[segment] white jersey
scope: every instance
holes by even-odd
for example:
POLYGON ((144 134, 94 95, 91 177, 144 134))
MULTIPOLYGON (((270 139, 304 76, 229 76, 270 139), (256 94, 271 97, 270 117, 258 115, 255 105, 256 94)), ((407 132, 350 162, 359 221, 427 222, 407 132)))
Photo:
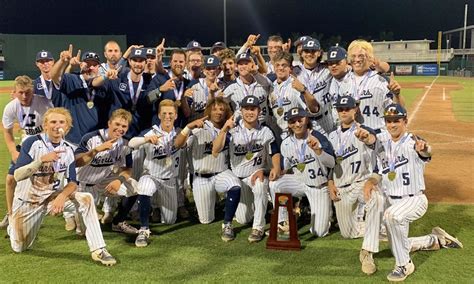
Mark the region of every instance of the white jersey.
POLYGON ((334 166, 333 150, 327 138, 317 131, 313 131, 310 133, 320 141, 323 150, 321 156, 319 156, 307 145, 307 139, 297 139, 293 134, 282 141, 281 148, 281 153, 283 161, 283 169, 286 170, 292 169, 293 172, 296 179, 311 187, 320 187, 324 184, 327 183, 329 170, 334 166))
MULTIPOLYGON (((375 165, 376 160, 374 150, 375 145, 369 146, 362 142, 355 136, 356 126, 354 122, 351 128, 343 130, 340 126, 334 131, 329 134, 329 140, 333 146, 337 162, 340 156, 343 160, 339 162, 335 165, 333 177, 336 187, 343 187, 358 182, 366 180, 370 175, 375 165)), ((363 126, 360 127, 367 129, 363 126)), ((370 129, 369 131, 374 131, 370 129)))
POLYGON ((239 125, 229 131, 230 135, 231 135, 229 144, 231 168, 234 173, 237 177, 244 178, 253 174, 256 170, 266 168, 266 161, 267 157, 275 152, 276 143, 274 135, 268 127, 260 125, 255 128, 249 130, 243 125, 243 121, 240 121, 239 125))
POLYGON ((55 150, 60 150, 65 151, 60 154, 60 159, 55 162, 49 162, 43 163, 37 171, 29 178, 18 182, 15 192, 15 198, 32 203, 41 203, 53 194, 62 190, 64 185, 63 181, 65 177, 69 182, 76 181, 76 172, 73 148, 64 141, 58 144, 52 144, 45 134, 43 133, 27 138, 24 142, 18 159, 16 165, 17 169, 34 161, 38 161, 43 156, 55 150))
POLYGON ((267 74, 275 73, 275 69, 271 61, 267 61, 269 62, 266 62, 267 72, 267 74))
POLYGON ((320 109, 315 118, 312 120, 313 124, 313 129, 317 130, 326 135, 335 129, 334 120, 332 110, 332 104, 329 92, 329 83, 332 77, 328 69, 324 65, 318 64, 314 69, 310 70, 306 69, 302 64, 300 68, 295 68, 294 72, 300 82, 302 82, 309 90, 320 105, 320 109))
POLYGON ((187 144, 191 151, 192 155, 192 162, 194 170, 197 173, 203 174, 218 173, 225 171, 229 168, 228 161, 229 154, 228 153, 228 138, 223 149, 219 154, 217 158, 213 157, 212 152, 213 142, 216 138, 220 130, 213 125, 212 122, 205 120, 203 128, 196 128, 192 130, 192 134, 188 138, 187 144))
POLYGON ((33 95, 32 100, 30 106, 22 106, 19 100, 15 99, 11 101, 5 106, 2 119, 2 124, 5 129, 9 129, 13 128, 15 122, 18 122, 22 131, 22 141, 24 141, 27 137, 38 134, 42 132, 42 122, 44 113, 49 109, 53 107, 50 101, 45 97, 33 95))
POLYGON ((174 145, 176 134, 181 129, 174 129, 168 133, 162 130, 161 127, 154 125, 151 130, 145 133, 145 137, 153 135, 162 136, 159 140, 158 144, 147 143, 141 146, 144 149, 145 155, 143 175, 150 175, 159 179, 166 179, 175 178, 178 176, 179 158, 180 160, 181 149, 177 149, 174 145))
POLYGON ((292 87, 292 77, 289 77, 287 80, 278 84, 276 80, 274 81, 272 91, 269 97, 270 108, 271 108, 277 124, 285 134, 288 130, 288 122, 284 118, 287 111, 294 107, 299 107, 304 109, 308 109, 301 94, 297 90, 292 87))
POLYGON ((193 91, 191 109, 193 113, 192 116, 194 117, 190 117, 188 121, 191 121, 196 120, 192 118, 202 117, 204 113, 204 111, 210 98, 209 99, 210 92, 206 82, 206 78, 200 78, 200 79, 196 81, 198 82, 191 87, 193 91))
POLYGON ((329 93, 332 104, 334 105, 339 97, 346 96, 352 96, 351 89, 352 91, 351 76, 351 72, 347 72, 342 79, 338 79, 334 77, 333 76, 330 82, 329 93))
MULTIPOLYGON (((112 174, 115 169, 122 168, 132 168, 132 157, 131 152, 127 145, 128 141, 121 138, 116 141, 111 149, 97 153, 90 163, 81 167, 77 168, 77 179, 80 183, 91 184, 97 184, 112 174)), ((75 155, 88 152, 104 143, 108 140, 108 136, 107 129, 101 129, 89 133, 84 136, 75 152, 75 155)))
POLYGON ((260 114, 258 119, 260 123, 268 122, 269 111, 268 106, 268 98, 269 88, 263 86, 256 81, 249 85, 244 84, 240 78, 237 78, 235 83, 228 86, 224 91, 224 97, 229 100, 231 105, 236 114, 234 115, 239 116, 240 114, 240 104, 246 96, 252 95, 258 98, 261 110, 260 114))
POLYGON ((418 194, 420 191, 425 190, 424 173, 425 165, 431 158, 422 158, 415 150, 415 141, 412 133, 405 133, 402 138, 395 142, 391 139, 390 134, 385 132, 378 136, 380 142, 377 148, 378 161, 377 166, 378 173, 382 175, 382 181, 388 196, 404 196, 412 194, 418 194), (395 172, 395 176, 393 180, 389 179, 389 172, 395 172))

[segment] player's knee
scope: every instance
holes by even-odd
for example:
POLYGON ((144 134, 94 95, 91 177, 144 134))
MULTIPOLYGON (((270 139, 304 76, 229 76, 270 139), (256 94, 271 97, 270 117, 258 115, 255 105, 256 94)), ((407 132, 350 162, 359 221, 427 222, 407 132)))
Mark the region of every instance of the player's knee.
POLYGON ((6 185, 11 188, 14 187, 15 187, 16 183, 16 182, 13 175, 8 174, 6 178, 6 185))
POLYGON ((399 223, 401 222, 401 218, 394 213, 393 211, 387 210, 384 214, 384 218, 383 218, 386 223, 393 224, 399 223))
POLYGON ((92 204, 94 204, 94 199, 91 193, 85 192, 83 192, 79 194, 76 194, 76 199, 81 205, 82 206, 88 207, 92 204))

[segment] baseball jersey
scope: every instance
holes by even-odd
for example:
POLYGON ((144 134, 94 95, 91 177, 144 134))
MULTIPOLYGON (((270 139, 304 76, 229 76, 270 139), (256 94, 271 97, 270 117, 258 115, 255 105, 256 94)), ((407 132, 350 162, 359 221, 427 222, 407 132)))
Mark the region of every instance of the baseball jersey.
POLYGON ((192 163, 195 172, 203 174, 210 173, 221 173, 229 168, 228 158, 229 158, 228 148, 230 134, 227 134, 225 145, 216 158, 212 154, 213 142, 216 138, 220 130, 214 126, 212 122, 205 120, 203 128, 196 128, 192 130, 192 134, 188 138, 187 144, 192 154, 192 163))
POLYGON ((243 121, 240 121, 238 125, 230 130, 230 140, 229 145, 231 169, 237 177, 244 178, 253 174, 256 170, 264 168, 268 165, 265 164, 268 155, 273 155, 279 152, 278 146, 275 141, 275 137, 272 131, 268 127, 260 125, 252 129, 247 129, 244 125, 243 121))
POLYGON ((269 113, 268 106, 268 94, 270 90, 262 85, 255 81, 249 85, 244 84, 240 78, 237 78, 235 83, 228 86, 223 92, 225 98, 229 100, 231 105, 233 109, 236 113, 235 116, 240 116, 240 104, 243 99, 247 96, 252 95, 258 98, 261 110, 260 114, 258 119, 260 123, 268 122, 269 118, 268 117, 269 113))
MULTIPOLYGON (((105 76, 107 71, 111 68, 110 67, 108 63, 106 62, 100 64, 102 68, 99 68, 99 74, 103 76, 105 76)), ((125 58, 121 57, 115 66, 115 69, 118 69, 121 65, 122 69, 119 71, 125 70, 122 68, 125 68, 127 64, 127 60, 125 58)))
MULTIPOLYGON (((91 184, 96 184, 101 182, 101 180, 109 176, 113 172, 115 168, 131 168, 133 164, 131 150, 127 147, 128 141, 122 138, 121 138, 116 141, 111 149, 97 153, 89 164, 77 168, 77 180, 82 183, 91 184)), ((88 133, 84 136, 75 152, 75 155, 85 153, 101 145, 108 140, 108 129, 102 129, 88 133)))
POLYGON ((31 106, 22 106, 20 102, 17 98, 11 101, 5 106, 2 119, 2 124, 5 129, 9 129, 13 128, 15 122, 18 122, 22 131, 22 143, 27 137, 41 133, 43 129, 42 127, 43 115, 48 109, 52 107, 51 103, 46 97, 36 96, 32 96, 31 106))
POLYGON ((210 98, 210 92, 206 82, 206 78, 201 78, 197 80, 193 83, 189 83, 194 85, 192 85, 193 94, 190 106, 191 110, 191 115, 187 121, 193 121, 203 116, 204 115, 204 111, 210 98))
MULTIPOLYGON (((344 129, 340 126, 334 131, 329 134, 329 139, 334 149, 334 153, 337 162, 338 157, 343 157, 342 161, 335 165, 333 177, 336 187, 346 186, 359 181, 366 180, 371 174, 376 161, 374 149, 376 144, 369 146, 355 137, 356 125, 354 122, 351 127, 344 129)), ((369 129, 364 126, 360 127, 368 130, 371 134, 375 135, 372 129, 369 129)))
MULTIPOLYGON (((293 134, 282 141, 281 148, 282 161, 284 170, 292 169, 294 176, 310 187, 318 187, 327 182, 329 170, 334 165, 329 163, 325 164, 326 159, 322 159, 307 145, 307 138, 303 139, 297 139, 293 134), (304 164, 304 168, 300 167, 304 164)), ((333 160, 333 149, 330 143, 326 137, 317 131, 312 131, 311 134, 319 140, 323 151, 321 155, 327 156, 325 157, 333 160)))
POLYGON ((340 79, 333 77, 330 81, 329 93, 332 104, 334 105, 339 97, 346 96, 352 96, 351 91, 351 85, 350 80, 351 74, 352 73, 348 72, 344 75, 344 77, 340 79))
POLYGON ((45 97, 52 101, 53 104, 60 99, 61 95, 61 93, 59 90, 52 81, 53 80, 47 80, 41 75, 35 79, 33 83, 34 85, 34 94, 40 96, 45 97))
POLYGON ((68 182, 76 182, 76 170, 73 149, 64 140, 57 144, 51 143, 46 134, 42 133, 34 136, 28 137, 23 143, 20 154, 16 164, 16 169, 41 159, 41 157, 55 150, 65 150, 60 155, 60 159, 55 162, 49 162, 43 163, 37 171, 30 177, 17 183, 15 190, 15 198, 32 203, 41 203, 54 193, 62 190, 64 185, 62 179, 66 178, 68 182))
POLYGON ((390 134, 383 132, 378 136, 379 140, 377 147, 377 154, 378 160, 376 170, 382 177, 382 183, 386 190, 386 194, 390 196, 403 196, 411 194, 416 194, 425 189, 424 172, 425 164, 432 158, 425 158, 420 156, 415 150, 415 141, 412 133, 406 133, 396 142, 392 141, 390 134), (395 176, 393 180, 389 179, 389 172, 395 172, 395 176))
POLYGON ((289 77, 287 80, 278 84, 277 80, 274 81, 272 91, 269 97, 270 108, 272 109, 273 116, 275 117, 277 125, 281 128, 283 132, 287 132, 288 128, 288 122, 284 118, 287 111, 294 107, 300 107, 304 109, 308 109, 304 101, 304 96, 300 94, 297 90, 292 87, 292 77, 289 77))
POLYGON ((334 118, 333 118, 331 98, 329 92, 329 83, 332 77, 328 69, 323 64, 319 64, 311 70, 307 69, 302 65, 299 68, 295 67, 293 71, 298 80, 303 83, 312 94, 319 104, 320 106, 320 110, 312 120, 313 128, 326 135, 335 129, 334 118))
POLYGON ((150 175, 159 179, 168 179, 178 177, 179 158, 180 160, 181 149, 176 148, 174 145, 176 134, 181 129, 174 129, 168 133, 162 130, 160 126, 153 125, 152 129, 145 131, 144 137, 153 135, 162 136, 159 140, 158 144, 146 143, 139 147, 143 148, 145 154, 143 174, 146 175, 150 175))
POLYGON ((146 90, 151 80, 150 74, 142 75, 139 82, 133 82, 130 77, 130 71, 126 72, 121 72, 116 80, 106 80, 100 90, 113 95, 114 99, 114 105, 111 110, 112 111, 119 108, 122 108, 131 112, 132 114, 132 122, 129 126, 129 128, 125 136, 126 139, 130 139, 140 134, 144 130, 150 128, 152 124, 153 110, 153 105, 149 104, 146 95, 146 90))

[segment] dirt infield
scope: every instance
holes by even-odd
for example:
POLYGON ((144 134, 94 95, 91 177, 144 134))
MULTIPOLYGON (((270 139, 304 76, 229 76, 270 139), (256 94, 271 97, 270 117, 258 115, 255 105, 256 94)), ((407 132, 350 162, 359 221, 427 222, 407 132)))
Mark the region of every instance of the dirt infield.
POLYGON ((434 154, 432 162, 426 166, 425 178, 428 198, 432 202, 465 203, 474 203, 474 130, 474 124, 456 121, 454 116, 451 97, 451 91, 463 89, 462 85, 455 83, 445 83, 439 84, 435 82, 430 89, 424 84, 413 83, 409 84, 402 84, 402 88, 424 88, 424 101, 421 95, 409 111, 409 130, 426 139, 432 145, 434 154))
POLYGON ((8 94, 12 92, 12 88, 10 87, 0 87, 0 94, 8 93, 8 94))

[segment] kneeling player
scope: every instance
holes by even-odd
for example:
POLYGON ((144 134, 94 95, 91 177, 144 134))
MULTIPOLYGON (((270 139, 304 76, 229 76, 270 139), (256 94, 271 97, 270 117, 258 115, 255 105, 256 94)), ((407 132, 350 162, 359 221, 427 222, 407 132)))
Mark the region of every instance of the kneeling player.
MULTIPOLYGON (((289 131, 289 136, 283 140, 281 147, 281 153, 283 161, 284 173, 280 179, 270 183, 270 188, 272 201, 275 205, 275 193, 290 193, 294 196, 299 197, 306 195, 310 204, 311 210, 311 223, 310 232, 315 235, 322 237, 328 234, 330 226, 331 208, 331 201, 327 184, 329 171, 334 165, 333 149, 327 138, 317 131, 311 131, 311 123, 305 110, 296 107, 289 110, 285 116, 288 121, 289 131), (291 169, 292 174, 288 173, 291 169)), ((282 213, 279 221, 284 218, 282 213)))
POLYGON ((428 200, 424 193, 425 185, 423 176, 425 164, 431 160, 431 148, 426 141, 422 140, 415 135, 407 131, 407 112, 403 107, 397 104, 390 104, 383 112, 388 134, 379 136, 381 147, 377 149, 378 157, 378 173, 369 178, 364 187, 365 200, 369 200, 374 193, 375 185, 381 182, 386 190, 388 207, 384 213, 383 218, 387 228, 390 246, 396 262, 395 267, 387 276, 388 281, 402 281, 416 269, 408 253, 419 250, 438 250, 442 247, 447 248, 462 248, 462 243, 438 227, 433 228, 432 233, 421 237, 408 237, 410 223, 422 217, 427 212, 428 200))
POLYGON ((86 228, 86 237, 93 259, 107 266, 114 265, 117 261, 107 252, 98 220, 93 198, 90 193, 76 192, 77 184, 73 149, 63 140, 63 131, 65 135, 72 125, 72 119, 69 111, 63 108, 52 108, 45 113, 43 125, 44 133, 30 137, 24 141, 14 174, 15 179, 18 183, 15 191, 12 216, 9 231, 12 249, 16 252, 21 252, 31 247, 40 228, 44 217, 48 214, 57 215, 64 211, 74 212, 76 210, 80 213, 86 228), (63 178, 67 179, 67 185, 63 185, 63 178))

